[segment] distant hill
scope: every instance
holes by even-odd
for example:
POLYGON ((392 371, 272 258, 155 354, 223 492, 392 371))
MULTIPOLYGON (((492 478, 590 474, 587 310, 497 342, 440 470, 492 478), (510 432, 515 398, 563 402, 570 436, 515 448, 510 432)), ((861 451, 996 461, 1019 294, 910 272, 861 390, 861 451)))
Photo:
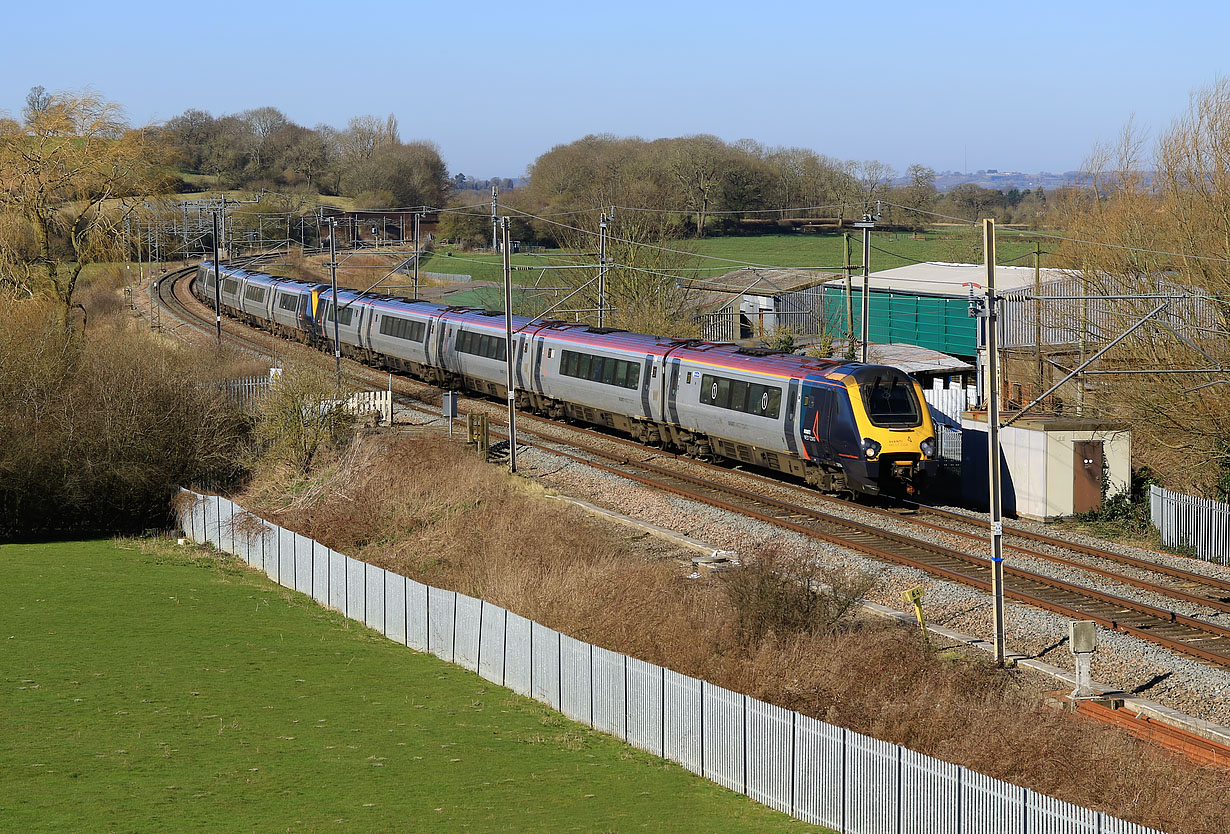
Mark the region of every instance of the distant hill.
MULTIPOLYGON (((937 174, 935 182, 937 188, 942 194, 961 184, 972 183, 982 187, 1006 191, 1015 188, 1019 190, 1041 188, 1049 190, 1076 183, 1078 171, 1068 171, 1061 173, 1042 172, 1030 173, 989 169, 965 173, 953 171, 945 171, 937 174)), ((903 178, 898 184, 907 185, 908 181, 903 178)))

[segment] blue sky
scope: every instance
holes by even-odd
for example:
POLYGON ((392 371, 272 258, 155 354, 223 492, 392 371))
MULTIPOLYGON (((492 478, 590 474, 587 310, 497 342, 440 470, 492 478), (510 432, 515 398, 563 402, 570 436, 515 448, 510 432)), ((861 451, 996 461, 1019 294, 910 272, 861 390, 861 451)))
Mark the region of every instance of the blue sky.
POLYGON ((753 138, 767 145, 799 145, 842 159, 879 159, 901 170, 915 161, 942 170, 983 169, 1062 172, 1077 167, 1096 142, 1113 140, 1130 116, 1155 135, 1185 109, 1190 91, 1230 72, 1225 40, 1230 8, 1219 3, 1005 3, 645 2, 487 2, 321 3, 294 3, 21 3, 5 11, 8 40, 1 56, 0 108, 15 114, 32 84, 55 90, 91 86, 126 108, 133 121, 162 120, 195 106, 218 115, 263 105, 275 105, 300 124, 343 124, 353 114, 397 115, 403 139, 435 140, 452 172, 486 176, 519 176, 540 152, 590 133, 660 137, 710 132, 728 140, 753 138))

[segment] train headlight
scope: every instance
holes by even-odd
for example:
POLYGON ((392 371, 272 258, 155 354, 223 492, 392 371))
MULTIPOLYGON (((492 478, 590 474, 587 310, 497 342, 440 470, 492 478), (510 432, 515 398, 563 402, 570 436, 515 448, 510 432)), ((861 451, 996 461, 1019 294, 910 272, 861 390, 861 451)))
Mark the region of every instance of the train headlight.
POLYGON ((863 447, 864 453, 867 459, 874 459, 879 453, 881 449, 881 444, 873 439, 869 438, 863 438, 863 447))
POLYGON ((935 438, 929 437, 920 442, 920 447, 922 454, 929 458, 934 457, 936 450, 935 438))

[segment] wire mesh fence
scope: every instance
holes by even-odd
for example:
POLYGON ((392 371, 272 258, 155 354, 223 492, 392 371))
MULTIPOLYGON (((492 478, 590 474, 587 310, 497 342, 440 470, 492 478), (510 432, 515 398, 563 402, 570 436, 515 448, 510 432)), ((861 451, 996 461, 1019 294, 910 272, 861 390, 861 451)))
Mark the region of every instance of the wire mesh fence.
POLYGON ((228 499, 187 492, 178 505, 179 526, 193 542, 212 544, 265 572, 274 581, 305 594, 401 644, 463 666, 490 681, 541 701, 569 717, 678 764, 694 773, 797 818, 847 834, 1007 834, 1161 834, 1151 829, 1068 803, 904 748, 796 713, 650 663, 580 641, 480 599, 433 587, 354 559, 256 517, 228 499))

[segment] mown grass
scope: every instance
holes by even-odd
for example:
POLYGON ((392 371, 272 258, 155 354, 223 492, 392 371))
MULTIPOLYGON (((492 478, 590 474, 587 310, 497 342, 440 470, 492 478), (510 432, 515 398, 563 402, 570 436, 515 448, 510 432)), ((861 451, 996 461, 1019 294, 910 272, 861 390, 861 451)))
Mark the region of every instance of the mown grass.
MULTIPOLYGON (((459 447, 428 437, 393 439, 372 436, 359 441, 336 460, 306 476, 296 470, 265 471, 239 500, 250 509, 339 550, 427 583, 482 598, 572 636, 863 733, 1059 798, 1177 834, 1226 834, 1224 794, 1230 785, 1228 773, 1171 757, 1112 729, 1080 722, 1041 706, 1035 682, 1022 672, 997 670, 981 656, 963 664, 937 660, 913 631, 865 618, 800 633, 776 626, 765 605, 740 606, 740 582, 757 586, 751 601, 773 604, 783 598, 747 566, 702 583, 685 578, 694 566, 662 558, 621 527, 607 527, 558 502, 541 499, 539 487, 510 476, 459 447)), ((818 550, 788 551, 789 545, 767 538, 745 539, 740 552, 753 559, 797 556, 829 561, 818 550)), ((702 537, 724 536, 708 519, 694 518, 686 531, 702 537)), ((885 575, 879 592, 895 597, 911 580, 885 575)), ((975 606, 967 614, 989 618, 986 606, 975 606)))
POLYGON ((791 831, 814 830, 595 732, 429 656, 416 654, 258 577, 235 561, 202 550, 92 542, 0 546, 0 669, 0 817, 9 831, 452 831, 791 831))
MULTIPOLYGON (((698 253, 702 267, 711 267, 714 274, 740 266, 730 261, 741 261, 760 265, 790 267, 817 267, 839 271, 844 263, 845 242, 841 234, 826 233, 732 237, 717 237, 677 242, 681 248, 698 253)), ((881 271, 920 262, 982 263, 981 229, 946 227, 916 235, 899 232, 880 232, 872 234, 869 264, 872 271, 881 271)), ((1000 231, 997 238, 997 263, 1033 264, 1030 254, 1034 251, 1033 242, 1021 239, 1020 233, 1000 231)), ((850 264, 862 266, 862 234, 860 230, 851 230, 850 264)))
MULTIPOLYGON (((465 252, 448 247, 441 247, 424 259, 421 269, 426 271, 447 274, 469 274, 474 281, 503 282, 503 263, 501 254, 465 252)), ((553 276, 553 269, 543 274, 541 267, 577 263, 596 263, 596 258, 576 255, 566 255, 559 250, 550 250, 540 254, 515 253, 509 258, 513 267, 530 267, 525 270, 513 270, 513 280, 515 284, 532 284, 536 282, 550 286, 558 286, 561 282, 553 276)))
MULTIPOLYGON (((776 267, 814 267, 840 272, 844 262, 845 241, 840 233, 788 234, 706 238, 669 241, 663 245, 694 254, 697 276, 712 276, 740 268, 741 264, 776 267)), ((873 234, 870 267, 874 272, 921 262, 982 263, 981 228, 942 227, 916 235, 905 232, 879 232, 873 234)), ((502 260, 499 254, 462 252, 443 247, 424 262, 424 270, 451 274, 470 274, 474 280, 502 282, 502 260)), ((997 262, 1001 264, 1032 265, 1033 241, 1026 232, 1000 230, 997 239, 997 262)), ((511 259, 512 265, 533 267, 569 262, 557 249, 539 253, 515 253, 511 259)), ((850 264, 861 267, 862 259, 861 231, 851 232, 850 264)), ((531 283, 539 278, 539 271, 514 271, 514 283, 531 283)), ((1048 265, 1046 254, 1050 248, 1043 242, 1043 267, 1048 265)), ((554 284, 548 271, 543 283, 554 284)))

